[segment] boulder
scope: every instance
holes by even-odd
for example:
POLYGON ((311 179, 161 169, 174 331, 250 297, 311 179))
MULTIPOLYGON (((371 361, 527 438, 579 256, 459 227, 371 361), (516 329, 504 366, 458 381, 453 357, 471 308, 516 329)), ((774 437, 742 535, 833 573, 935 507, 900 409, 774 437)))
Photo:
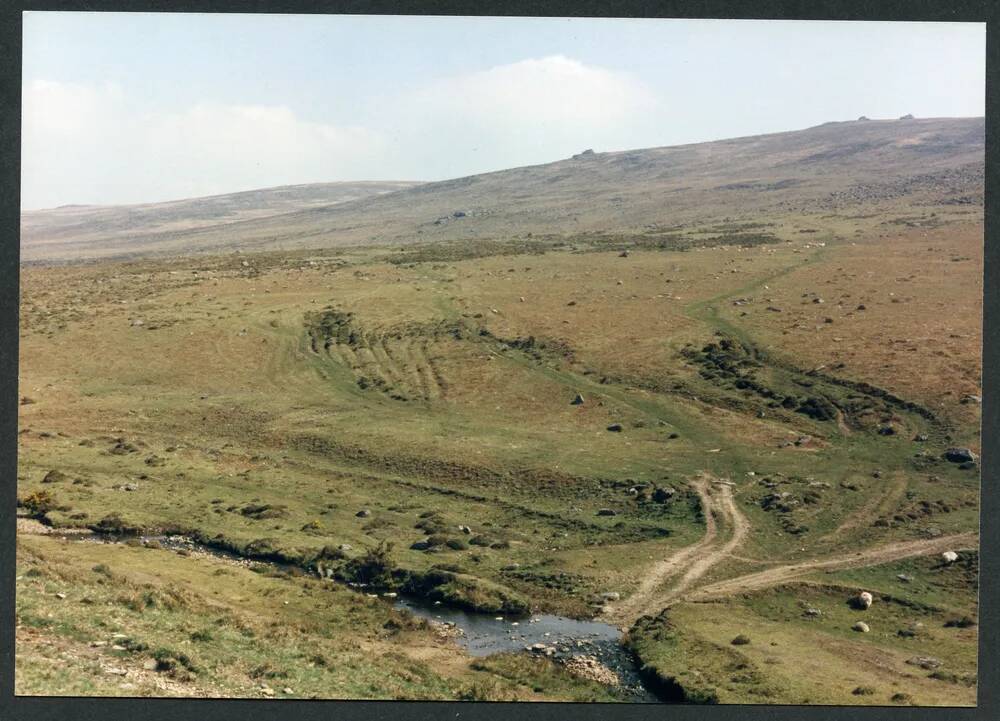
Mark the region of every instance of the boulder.
POLYGON ((852 630, 857 632, 866 633, 870 632, 870 627, 866 623, 862 621, 858 621, 852 626, 852 630))
POLYGON ((582 405, 584 402, 584 398, 580 393, 576 394, 571 402, 572 405, 582 405))
POLYGON ((954 447, 946 450, 943 455, 944 459, 954 463, 963 463, 974 462, 978 460, 978 456, 968 448, 954 447))
POLYGON ((69 480, 69 477, 65 474, 58 470, 50 470, 43 478, 41 482, 45 484, 63 482, 69 480))
POLYGON ((861 591, 853 600, 852 605, 857 608, 866 610, 870 608, 873 602, 873 597, 871 593, 866 591, 861 591))
POLYGON ((370 510, 366 509, 363 509, 358 511, 355 515, 359 518, 368 518, 371 514, 370 510))
POLYGON ((676 493, 675 489, 667 487, 663 488, 658 488, 653 491, 652 498, 656 503, 664 503, 671 499, 676 493))
POLYGON ((614 423, 607 426, 607 431, 614 432, 621 432, 623 429, 623 425, 620 423, 614 423))
POLYGON ((953 551, 946 551, 942 553, 942 560, 947 564, 951 564, 956 562, 959 558, 957 553, 953 551))

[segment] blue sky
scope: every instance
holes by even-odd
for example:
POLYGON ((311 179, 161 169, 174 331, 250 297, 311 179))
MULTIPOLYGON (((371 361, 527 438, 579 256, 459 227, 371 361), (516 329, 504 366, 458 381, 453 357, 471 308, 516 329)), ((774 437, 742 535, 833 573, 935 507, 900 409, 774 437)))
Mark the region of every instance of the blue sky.
POLYGON ((22 208, 30 209, 72 203, 112 204, 162 200, 284 184, 334 180, 439 179, 559 159, 590 146, 599 151, 675 144, 801 128, 832 120, 868 117, 983 115, 985 86, 985 28, 978 24, 316 16, 32 12, 25 14, 22 208))

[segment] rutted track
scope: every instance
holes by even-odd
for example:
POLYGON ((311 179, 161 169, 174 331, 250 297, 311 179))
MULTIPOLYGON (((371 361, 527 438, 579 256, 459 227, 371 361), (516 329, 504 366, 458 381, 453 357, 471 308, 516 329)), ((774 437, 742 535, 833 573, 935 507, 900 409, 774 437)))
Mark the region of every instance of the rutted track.
POLYGON ((818 560, 780 566, 710 584, 694 591, 690 596, 693 601, 742 593, 778 585, 813 572, 877 565, 911 557, 929 555, 970 545, 978 545, 978 533, 968 532, 938 538, 895 542, 859 551, 818 560))
POLYGON ((633 594, 619 604, 606 607, 603 616, 628 626, 642 615, 656 612, 679 598, 713 567, 730 556, 742 543, 750 528, 748 521, 735 504, 730 483, 716 480, 704 474, 691 483, 701 500, 706 526, 705 535, 696 543, 681 549, 669 557, 656 563, 633 594), (718 542, 719 532, 719 519, 732 529, 728 539, 721 546, 718 542), (664 584, 682 572, 683 576, 670 588, 664 589, 664 584))

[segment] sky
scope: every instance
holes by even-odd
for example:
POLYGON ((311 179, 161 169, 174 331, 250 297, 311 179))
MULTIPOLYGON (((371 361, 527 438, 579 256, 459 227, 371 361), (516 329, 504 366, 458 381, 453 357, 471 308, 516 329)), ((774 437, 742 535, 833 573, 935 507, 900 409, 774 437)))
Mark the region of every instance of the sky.
POLYGON ((530 18, 27 12, 23 24, 22 209, 29 210, 69 204, 125 204, 193 197, 288 184, 353 180, 437 180, 558 160, 590 147, 598 152, 689 143, 802 128, 863 115, 873 118, 982 116, 985 102, 985 25, 972 23, 530 18))

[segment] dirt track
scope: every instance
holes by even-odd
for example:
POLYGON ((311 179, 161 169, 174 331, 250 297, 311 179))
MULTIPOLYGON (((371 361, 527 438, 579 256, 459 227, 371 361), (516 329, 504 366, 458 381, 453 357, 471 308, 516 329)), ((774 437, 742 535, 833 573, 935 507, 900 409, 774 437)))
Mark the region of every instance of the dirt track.
MULTIPOLYGON (((761 589, 781 584, 816 571, 875 565, 905 558, 932 554, 978 544, 978 534, 970 532, 931 539, 895 542, 863 550, 800 563, 780 565, 699 587, 698 582, 707 572, 724 560, 732 558, 750 530, 750 524, 735 503, 731 484, 703 474, 691 483, 700 498, 706 523, 705 534, 700 540, 655 563, 634 593, 619 603, 607 606, 602 615, 608 620, 626 627, 643 615, 652 614, 678 600, 701 600, 761 589), (720 533, 727 527, 731 529, 725 542, 720 544, 720 533), (681 576, 671 587, 665 587, 666 583, 677 576, 681 576)), ((886 499, 896 497, 904 486, 896 480, 873 508, 863 509, 865 517, 882 505, 886 499)))
POLYGON ((705 535, 696 543, 681 549, 667 558, 656 563, 634 593, 617 605, 607 607, 602 615, 618 623, 629 624, 641 616, 658 610, 681 595, 719 562, 729 557, 742 542, 751 527, 734 502, 730 484, 702 475, 691 483, 700 498, 706 523, 705 535), (719 526, 717 514, 726 526, 732 527, 732 534, 724 544, 718 545, 719 526), (674 586, 666 590, 662 589, 663 584, 681 573, 685 573, 674 586))
POLYGON ((818 570, 834 570, 844 568, 876 565, 910 557, 934 554, 965 547, 978 545, 978 534, 969 532, 932 539, 896 542, 830 558, 776 567, 707 585, 688 595, 692 599, 702 599, 730 595, 774 586, 818 570))

